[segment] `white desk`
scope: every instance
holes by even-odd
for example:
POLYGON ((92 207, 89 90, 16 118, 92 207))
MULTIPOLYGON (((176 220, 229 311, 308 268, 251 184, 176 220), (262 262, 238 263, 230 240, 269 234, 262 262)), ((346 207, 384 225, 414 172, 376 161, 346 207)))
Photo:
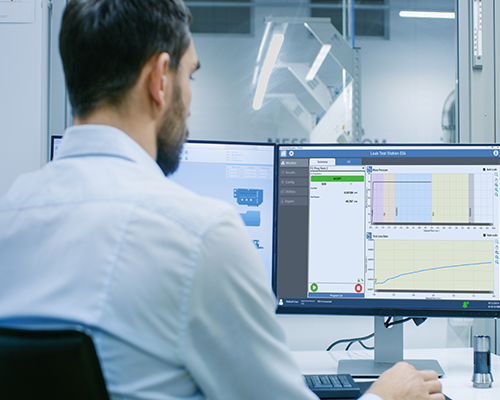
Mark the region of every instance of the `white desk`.
MULTIPOLYGON (((458 349, 409 349, 404 352, 405 358, 412 359, 437 359, 446 374, 441 379, 444 393, 453 400, 500 400, 500 357, 492 353, 491 360, 491 370, 494 381, 491 389, 473 389, 471 380, 473 371, 473 348, 460 348, 458 349)), ((350 350, 348 352, 342 351, 333 351, 293 352, 303 374, 320 374, 337 373, 338 361, 342 359, 360 359, 373 358, 373 352, 365 350, 354 351, 350 350)))

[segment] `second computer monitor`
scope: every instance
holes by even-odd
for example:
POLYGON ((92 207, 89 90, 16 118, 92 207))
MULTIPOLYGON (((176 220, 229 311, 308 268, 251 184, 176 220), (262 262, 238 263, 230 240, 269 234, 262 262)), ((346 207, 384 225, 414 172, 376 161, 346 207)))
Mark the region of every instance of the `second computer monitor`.
POLYGON ((189 141, 185 144, 181 154, 181 161, 178 169, 170 178, 175 181, 199 194, 220 199, 232 205, 241 216, 246 226, 247 230, 257 249, 268 275, 270 286, 273 263, 275 186, 275 144, 236 143, 232 142, 189 141))

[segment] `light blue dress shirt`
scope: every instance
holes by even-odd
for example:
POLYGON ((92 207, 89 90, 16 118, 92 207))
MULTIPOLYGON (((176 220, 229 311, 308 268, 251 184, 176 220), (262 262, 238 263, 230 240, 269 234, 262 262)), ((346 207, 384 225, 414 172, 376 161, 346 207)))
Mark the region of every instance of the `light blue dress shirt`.
POLYGON ((288 399, 312 399, 316 398, 305 386, 298 368, 286 345, 274 314, 276 301, 257 253, 240 217, 231 206, 219 201, 199 196, 167 179, 153 159, 131 138, 116 128, 86 124, 66 130, 57 158, 39 170, 19 177, 0 202, 0 320, 7 324, 27 320, 76 322, 91 329, 109 392, 113 399, 288 399))

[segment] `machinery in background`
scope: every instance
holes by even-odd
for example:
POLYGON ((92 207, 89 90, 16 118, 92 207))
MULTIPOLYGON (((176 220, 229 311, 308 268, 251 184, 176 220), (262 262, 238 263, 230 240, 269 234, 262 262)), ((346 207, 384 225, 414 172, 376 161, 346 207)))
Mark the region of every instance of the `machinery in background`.
POLYGON ((360 49, 352 47, 345 38, 332 24, 329 18, 303 18, 269 17, 265 19, 266 27, 257 59, 253 81, 255 93, 253 108, 258 111, 264 104, 264 100, 278 99, 296 120, 309 134, 309 141, 317 143, 324 142, 360 142, 364 133, 361 124, 361 76, 360 49), (323 74, 323 80, 317 75, 320 68, 328 72, 323 74), (319 52, 317 43, 305 42, 312 37, 319 43, 319 52), (336 63, 325 62, 329 54, 336 63), (304 62, 304 59, 314 59, 312 64, 304 62))

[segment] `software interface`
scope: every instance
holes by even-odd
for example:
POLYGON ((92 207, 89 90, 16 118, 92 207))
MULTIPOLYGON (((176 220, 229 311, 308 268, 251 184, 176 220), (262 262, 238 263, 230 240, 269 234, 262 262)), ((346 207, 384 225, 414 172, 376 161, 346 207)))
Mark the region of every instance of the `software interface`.
POLYGON ((271 144, 267 145, 210 143, 211 142, 189 142, 184 145, 181 155, 181 161, 178 169, 170 178, 175 181, 199 194, 219 199, 231 204, 241 216, 249 234, 257 249, 268 275, 270 284, 273 258, 273 242, 275 171, 274 167, 275 157, 275 146, 271 144))
POLYGON ((357 307, 480 309, 500 309, 499 296, 499 147, 487 146, 384 146, 311 146, 279 146, 277 275, 276 288, 280 306, 357 307))

